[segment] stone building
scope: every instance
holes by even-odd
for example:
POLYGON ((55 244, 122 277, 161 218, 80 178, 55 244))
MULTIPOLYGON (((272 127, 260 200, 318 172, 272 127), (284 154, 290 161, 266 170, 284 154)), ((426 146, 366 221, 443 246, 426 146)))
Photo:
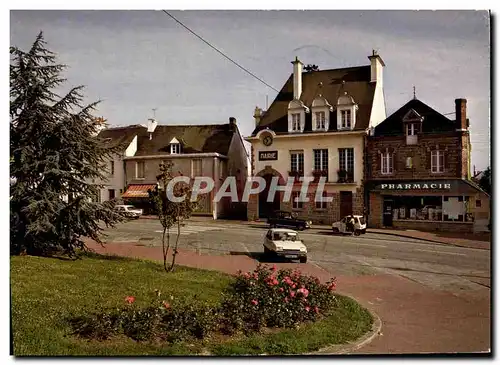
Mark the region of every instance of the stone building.
POLYGON ((489 196, 470 179, 470 159, 471 149, 469 123, 466 113, 466 99, 455 99, 455 120, 450 119, 436 111, 415 97, 373 129, 367 139, 365 151, 366 155, 366 188, 369 227, 391 227, 403 229, 464 231, 468 232, 486 230, 489 220, 489 196))
POLYGON ((368 57, 371 64, 364 66, 304 72, 302 62, 296 58, 293 62, 293 71, 268 110, 264 111, 257 107, 254 114, 256 127, 251 135, 245 139, 251 143, 251 175, 263 177, 268 183, 274 175, 278 177, 280 186, 285 185, 290 177, 294 181, 291 199, 287 202, 283 192, 277 193, 272 201, 267 201, 268 189, 250 196, 248 204, 248 220, 268 217, 275 209, 294 211, 300 217, 318 223, 329 224, 350 213, 362 214, 364 210, 364 140, 368 131, 386 118, 383 88, 383 73, 384 63, 379 55, 374 52, 368 57), (309 202, 299 202, 295 200, 300 193, 302 177, 314 178, 316 182, 311 183, 308 190, 309 202), (331 202, 315 202, 317 180, 325 176, 324 194, 331 202))

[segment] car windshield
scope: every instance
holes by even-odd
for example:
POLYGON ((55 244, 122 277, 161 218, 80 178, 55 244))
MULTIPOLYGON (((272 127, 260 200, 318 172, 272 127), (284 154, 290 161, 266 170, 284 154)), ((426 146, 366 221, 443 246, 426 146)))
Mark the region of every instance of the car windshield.
POLYGON ((363 217, 359 217, 359 221, 361 225, 364 225, 365 223, 365 218, 363 217))
POLYGON ((294 241, 299 240, 298 236, 296 233, 282 232, 275 232, 274 235, 273 239, 276 241, 280 240, 283 241, 294 241))

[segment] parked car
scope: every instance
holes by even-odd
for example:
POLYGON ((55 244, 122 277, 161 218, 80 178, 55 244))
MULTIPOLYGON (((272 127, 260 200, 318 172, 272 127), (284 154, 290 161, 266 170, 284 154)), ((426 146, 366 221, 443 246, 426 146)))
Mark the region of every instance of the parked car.
POLYGON ((125 213, 124 214, 124 215, 132 219, 139 219, 139 217, 143 214, 143 210, 135 208, 133 205, 116 205, 115 208, 117 211, 125 213))
POLYGON ((293 228, 299 230, 303 230, 311 227, 312 222, 297 218, 291 212, 279 210, 274 212, 272 217, 269 217, 267 221, 271 228, 282 227, 288 227, 293 228))
MULTIPOLYGON (((366 221, 364 216, 358 215, 353 215, 354 221, 354 234, 358 236, 366 233, 366 221)), ((341 220, 332 224, 332 229, 334 233, 340 233, 344 234, 347 233, 351 234, 352 232, 347 230, 347 222, 350 216, 346 216, 341 220)))
POLYGON ((299 237, 297 232, 291 229, 279 228, 270 228, 268 231, 264 239, 264 254, 268 256, 274 256, 283 257, 289 259, 299 259, 301 263, 307 263, 307 249, 303 242, 299 237))

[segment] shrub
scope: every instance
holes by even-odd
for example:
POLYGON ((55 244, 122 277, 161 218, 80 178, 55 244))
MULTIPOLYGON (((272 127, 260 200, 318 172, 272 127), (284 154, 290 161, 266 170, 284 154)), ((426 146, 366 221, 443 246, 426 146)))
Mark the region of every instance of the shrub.
POLYGON ((245 333, 259 331, 264 327, 275 328, 292 328, 308 321, 315 321, 328 314, 335 306, 335 297, 333 293, 336 284, 335 279, 325 284, 320 283, 318 278, 302 275, 299 271, 279 270, 260 265, 253 272, 239 273, 224 292, 222 302, 216 308, 203 303, 189 303, 178 300, 172 303, 162 300, 159 290, 149 306, 142 308, 136 306, 134 297, 129 296, 125 298, 126 308, 103 310, 88 316, 80 316, 71 320, 74 333, 82 337, 103 340, 118 334, 123 334, 137 341, 150 340, 156 338, 171 342, 177 342, 190 338, 203 339, 216 332, 231 334, 242 331, 245 333))

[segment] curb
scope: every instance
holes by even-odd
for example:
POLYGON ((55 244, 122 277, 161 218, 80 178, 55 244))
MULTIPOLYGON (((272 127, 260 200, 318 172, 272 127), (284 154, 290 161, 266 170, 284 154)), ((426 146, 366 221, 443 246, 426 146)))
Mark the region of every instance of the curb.
POLYGON ((367 233, 371 233, 385 235, 400 237, 406 238, 410 238, 426 242, 434 243, 451 246, 463 248, 468 248, 482 250, 491 250, 491 248, 476 247, 472 247, 467 245, 463 245, 445 242, 443 241, 436 240, 425 238, 418 237, 410 235, 406 235, 397 233, 389 232, 385 232, 373 231, 367 230, 367 233))
POLYGON ((374 340, 377 336, 382 335, 381 331, 382 327, 382 322, 380 318, 374 311, 370 309, 365 307, 373 317, 373 322, 371 330, 367 333, 362 336, 354 342, 346 344, 340 344, 330 345, 317 351, 303 354, 304 355, 335 355, 350 354, 368 344, 374 340))

